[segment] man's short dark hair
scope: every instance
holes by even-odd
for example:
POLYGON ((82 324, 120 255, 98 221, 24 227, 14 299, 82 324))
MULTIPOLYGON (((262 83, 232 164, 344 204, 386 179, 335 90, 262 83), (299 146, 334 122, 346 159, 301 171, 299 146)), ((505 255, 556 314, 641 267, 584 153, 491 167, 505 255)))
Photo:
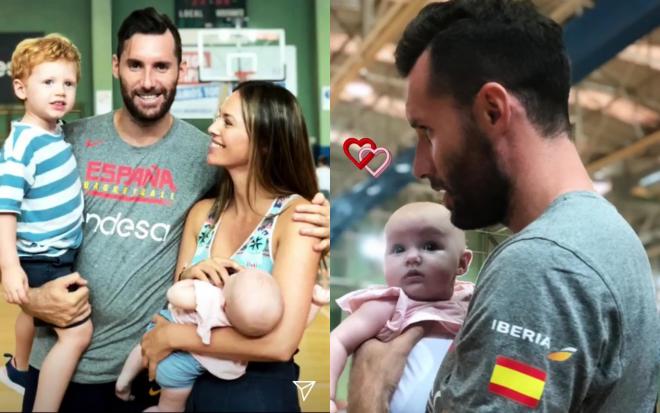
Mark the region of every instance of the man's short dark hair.
POLYGON ((529 118, 544 135, 551 136, 570 130, 568 114, 568 98, 570 87, 570 66, 563 42, 561 26, 538 12, 529 0, 456 0, 443 3, 432 3, 423 8, 415 19, 408 24, 397 46, 395 54, 397 69, 402 76, 407 77, 424 50, 430 49, 431 72, 430 86, 433 93, 452 96, 461 106, 471 105, 476 94, 485 83, 492 81, 501 84, 522 102, 529 118))
POLYGON ((182 55, 182 49, 181 38, 178 29, 172 22, 167 15, 160 13, 152 7, 133 11, 122 23, 117 34, 118 39, 116 55, 120 58, 124 48, 125 41, 129 39, 136 33, 143 34, 164 34, 168 29, 172 34, 175 41, 175 53, 178 63, 181 63, 182 55))

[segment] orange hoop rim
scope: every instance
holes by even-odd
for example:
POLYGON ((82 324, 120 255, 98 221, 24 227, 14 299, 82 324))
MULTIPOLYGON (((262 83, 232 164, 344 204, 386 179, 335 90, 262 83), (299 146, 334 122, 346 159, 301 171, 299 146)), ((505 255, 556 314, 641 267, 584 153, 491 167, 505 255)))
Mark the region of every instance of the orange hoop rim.
POLYGON ((241 70, 234 72, 235 75, 239 82, 243 82, 249 80, 249 76, 255 73, 254 71, 239 71, 241 70))

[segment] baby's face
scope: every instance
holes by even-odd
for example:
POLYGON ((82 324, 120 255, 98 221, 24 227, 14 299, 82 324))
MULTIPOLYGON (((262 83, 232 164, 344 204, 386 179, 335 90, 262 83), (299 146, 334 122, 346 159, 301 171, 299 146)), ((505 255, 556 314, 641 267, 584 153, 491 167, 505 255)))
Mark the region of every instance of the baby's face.
POLYGON ((453 293, 453 288, 461 257, 464 250, 464 239, 461 232, 449 224, 448 215, 445 223, 436 216, 419 211, 418 215, 414 213, 393 216, 386 228, 385 276, 388 285, 400 287, 408 297, 420 301, 433 301, 449 299, 453 293))

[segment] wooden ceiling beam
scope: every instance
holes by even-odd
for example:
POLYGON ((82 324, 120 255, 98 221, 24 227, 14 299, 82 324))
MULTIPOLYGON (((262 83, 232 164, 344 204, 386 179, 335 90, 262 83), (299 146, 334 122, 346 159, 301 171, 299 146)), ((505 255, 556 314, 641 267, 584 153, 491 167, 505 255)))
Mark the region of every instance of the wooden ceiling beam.
POLYGON ((427 0, 413 0, 408 3, 396 3, 392 4, 385 14, 374 23, 374 26, 362 43, 356 53, 354 54, 340 66, 332 77, 331 88, 331 106, 334 106, 344 88, 349 82, 355 78, 361 68, 366 66, 374 60, 377 53, 386 43, 393 40, 402 33, 405 26, 419 11, 427 2, 427 0))
POLYGON ((649 147, 660 144, 660 129, 638 140, 634 143, 628 146, 613 152, 588 164, 586 168, 590 174, 595 172, 611 164, 633 157, 642 153, 649 147))
POLYGON ((647 254, 650 259, 660 255, 660 244, 656 244, 656 245, 650 247, 646 249, 647 254))
POLYGON ((557 8, 556 8, 551 12, 549 17, 555 21, 561 24, 565 23, 567 20, 577 14, 581 13, 585 7, 593 7, 593 2, 590 0, 571 0, 567 1, 562 1, 557 8))

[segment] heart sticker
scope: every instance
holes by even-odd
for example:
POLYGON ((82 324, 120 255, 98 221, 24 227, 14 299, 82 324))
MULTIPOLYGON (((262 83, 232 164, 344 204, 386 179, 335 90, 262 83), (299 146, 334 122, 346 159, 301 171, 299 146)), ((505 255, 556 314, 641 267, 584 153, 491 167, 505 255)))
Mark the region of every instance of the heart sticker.
POLYGON ((362 148, 363 146, 368 145, 373 149, 376 149, 377 147, 373 140, 369 138, 365 138, 359 139, 351 137, 344 141, 343 146, 343 150, 345 154, 348 158, 357 168, 361 170, 374 158, 375 154, 370 152, 364 159, 360 156, 360 161, 356 160, 349 151, 350 145, 355 144, 362 148))
POLYGON ((383 147, 379 147, 374 150, 374 149, 368 147, 364 147, 360 149, 358 156, 362 162, 364 153, 368 156, 363 159, 367 159, 370 154, 372 160, 376 155, 381 154, 385 154, 386 158, 383 164, 380 165, 375 171, 371 169, 368 165, 365 165, 366 170, 375 178, 378 178, 389 166, 391 162, 391 153, 387 149, 383 147))

